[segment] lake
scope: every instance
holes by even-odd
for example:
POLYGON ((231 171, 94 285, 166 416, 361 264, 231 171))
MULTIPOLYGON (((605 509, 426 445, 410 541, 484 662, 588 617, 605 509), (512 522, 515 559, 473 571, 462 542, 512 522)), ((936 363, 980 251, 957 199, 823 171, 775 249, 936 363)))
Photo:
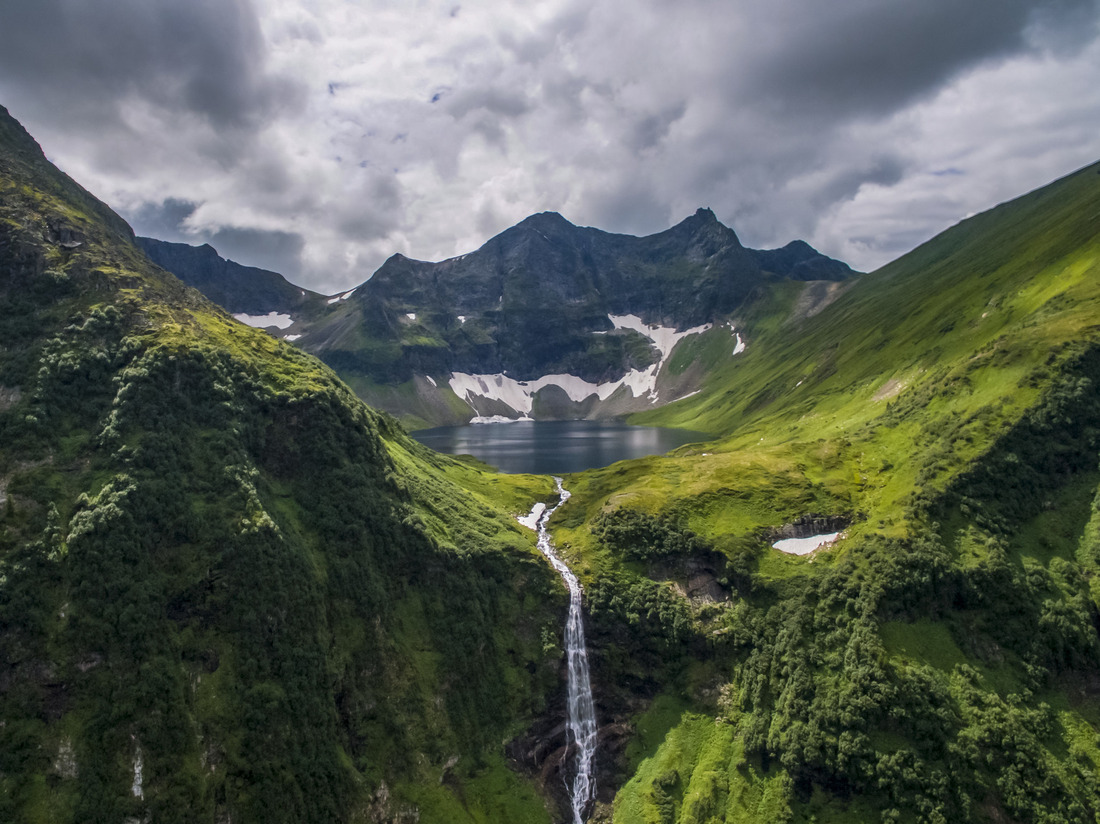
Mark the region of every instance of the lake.
POLYGON ((454 455, 468 453, 506 473, 565 474, 609 465, 617 461, 664 453, 684 444, 709 440, 705 433, 665 428, 630 426, 616 420, 580 420, 576 421, 523 421, 443 427, 413 432, 412 437, 436 451, 454 455))

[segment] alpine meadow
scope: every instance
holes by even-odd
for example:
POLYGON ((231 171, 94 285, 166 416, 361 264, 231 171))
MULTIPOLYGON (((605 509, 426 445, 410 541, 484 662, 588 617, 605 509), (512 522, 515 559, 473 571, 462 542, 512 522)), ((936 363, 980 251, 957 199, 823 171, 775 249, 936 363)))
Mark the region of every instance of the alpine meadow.
POLYGON ((467 255, 433 264, 396 255, 355 291, 328 297, 290 287, 280 276, 136 236, 123 219, 51 164, 21 125, 0 107, 0 821, 22 822, 546 824, 578 820, 624 824, 1100 822, 1100 163, 965 220, 889 264, 863 275, 799 241, 768 251, 749 249, 706 208, 660 234, 640 238, 577 227, 553 212, 534 215, 467 255), (561 478, 499 472, 472 457, 438 455, 411 438, 408 429, 489 417, 612 418, 706 433, 707 441, 561 478), (574 733, 567 732, 570 589, 539 548, 539 525, 579 585, 595 719, 594 798, 574 803, 574 733), (778 550, 777 541, 832 536, 801 555, 778 550))

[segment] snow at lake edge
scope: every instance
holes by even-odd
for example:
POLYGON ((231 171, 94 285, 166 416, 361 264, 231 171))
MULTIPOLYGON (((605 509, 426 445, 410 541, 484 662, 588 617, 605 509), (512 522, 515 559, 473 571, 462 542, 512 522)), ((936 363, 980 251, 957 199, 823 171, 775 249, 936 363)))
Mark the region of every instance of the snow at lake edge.
POLYGON ((646 324, 636 315, 616 316, 607 315, 616 329, 629 329, 638 332, 652 341, 660 353, 659 361, 643 370, 632 370, 618 380, 601 384, 594 384, 576 376, 567 374, 547 375, 532 381, 518 381, 503 374, 479 375, 455 372, 448 383, 456 395, 472 405, 471 397, 479 397, 503 402, 526 418, 532 413, 533 397, 539 390, 552 385, 561 388, 573 402, 580 402, 594 394, 603 402, 622 387, 628 388, 634 397, 648 396, 650 401, 656 402, 658 398, 656 387, 657 377, 677 344, 684 338, 708 331, 713 325, 707 324, 679 332, 672 328, 646 324))

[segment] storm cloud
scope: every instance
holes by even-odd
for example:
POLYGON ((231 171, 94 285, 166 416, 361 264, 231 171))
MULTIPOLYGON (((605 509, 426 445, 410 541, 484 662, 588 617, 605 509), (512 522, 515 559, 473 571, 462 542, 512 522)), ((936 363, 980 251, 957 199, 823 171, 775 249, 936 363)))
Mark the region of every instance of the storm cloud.
POLYGON ((769 1, 547 0, 534 5, 359 2, 347 0, 8 0, 0 9, 0 100, 37 137, 51 158, 126 216, 139 232, 172 240, 210 243, 241 262, 281 270, 296 281, 329 294, 360 283, 393 251, 430 260, 463 253, 535 211, 557 210, 576 223, 637 234, 659 231, 706 205, 753 246, 779 246, 798 236, 864 270, 880 265, 958 220, 1100 158, 1100 5, 1094 0, 769 1))

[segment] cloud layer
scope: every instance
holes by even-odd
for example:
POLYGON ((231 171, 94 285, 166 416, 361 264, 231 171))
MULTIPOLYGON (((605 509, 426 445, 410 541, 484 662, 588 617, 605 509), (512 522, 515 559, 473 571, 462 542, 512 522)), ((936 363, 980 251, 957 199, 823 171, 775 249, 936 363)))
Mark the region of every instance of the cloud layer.
POLYGON ((778 246, 798 236, 864 270, 878 266, 974 211, 1021 193, 1100 157, 1100 4, 1095 0, 922 1, 808 0, 604 0, 545 0, 535 5, 325 0, 7 0, 0 10, 0 101, 30 129, 54 161, 125 215, 140 233, 192 242, 210 241, 229 258, 282 271, 302 284, 330 294, 360 283, 393 251, 428 260, 463 253, 535 211, 558 210, 574 222, 637 235, 659 231, 706 205, 754 247, 778 246))

